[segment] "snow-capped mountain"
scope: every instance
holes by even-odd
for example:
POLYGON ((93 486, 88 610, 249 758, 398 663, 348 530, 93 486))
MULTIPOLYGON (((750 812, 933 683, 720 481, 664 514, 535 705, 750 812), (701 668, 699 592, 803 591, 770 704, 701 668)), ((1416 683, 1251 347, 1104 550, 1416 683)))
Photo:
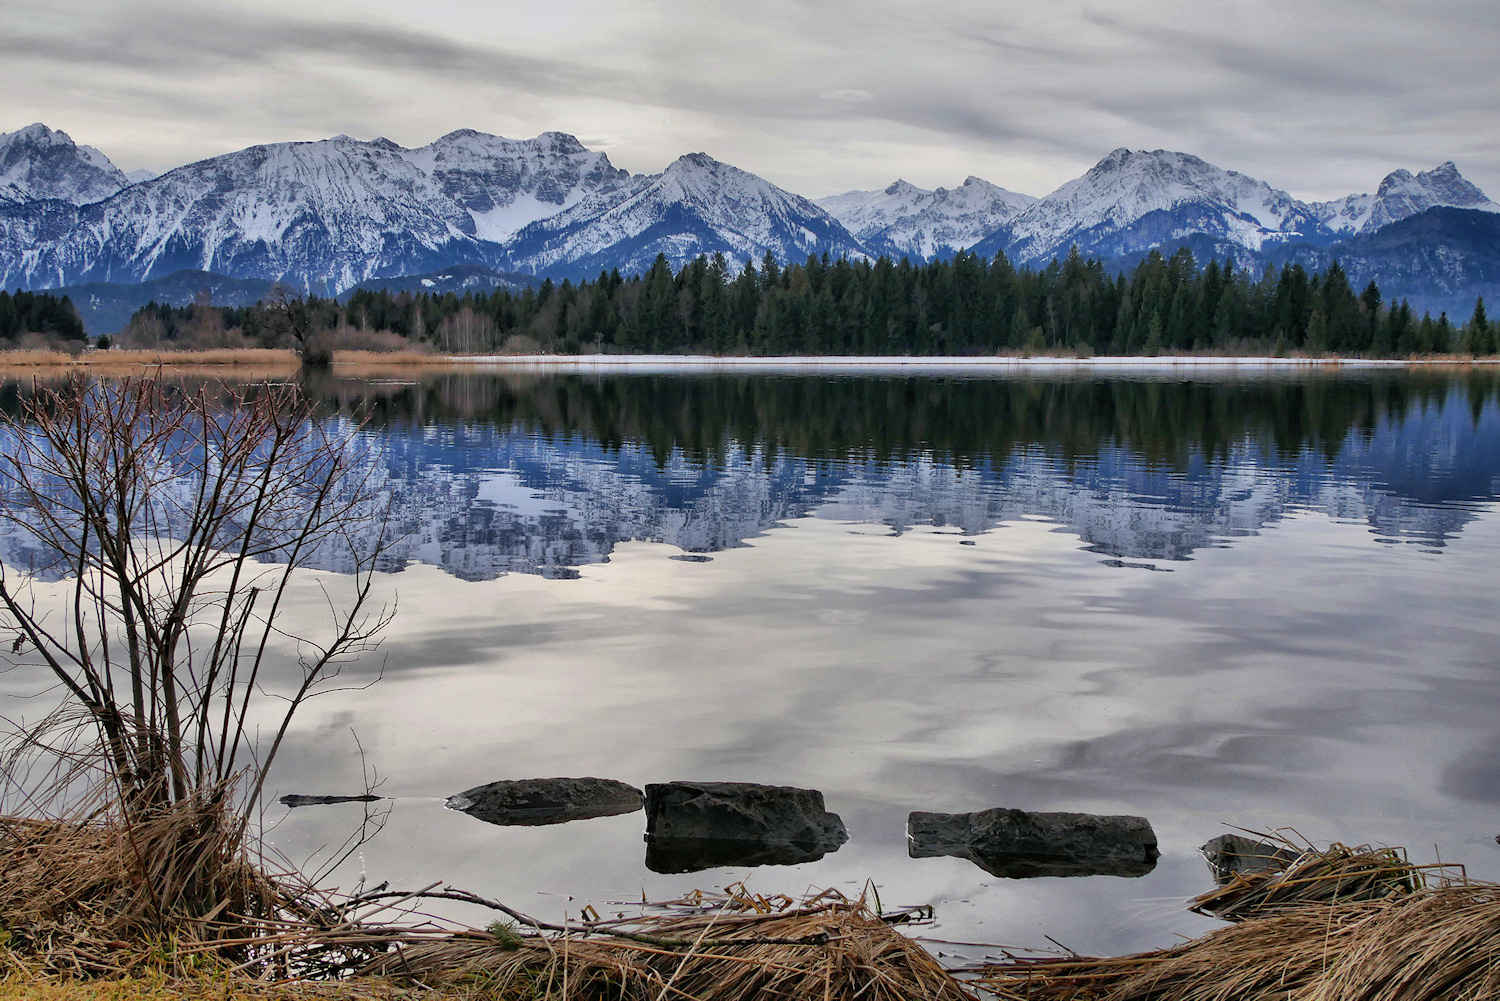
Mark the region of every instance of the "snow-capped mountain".
POLYGON ((75 205, 83 205, 105 199, 132 183, 102 152, 90 146, 79 146, 64 132, 51 130, 44 124, 36 123, 12 133, 0 133, 0 203, 20 203, 44 199, 55 199, 75 205))
POLYGON ((700 153, 678 159, 660 175, 632 176, 568 135, 554 132, 519 141, 462 129, 416 150, 381 139, 365 142, 342 136, 322 141, 263 145, 201 161, 134 184, 118 171, 105 199, 71 198, 80 185, 50 184, 31 143, 15 159, 14 176, 38 178, 20 197, 0 203, 0 284, 47 288, 90 282, 140 283, 186 269, 297 284, 321 292, 336 292, 376 278, 428 273, 460 265, 502 266, 519 272, 591 275, 602 268, 645 269, 662 252, 678 267, 699 253, 725 252, 737 264, 771 250, 785 261, 816 253, 863 256, 864 248, 824 210, 757 177, 700 153))
MULTIPOLYGON (((103 154, 39 123, 0 137, 0 285, 51 288, 101 282, 136 284, 190 269, 240 280, 287 281, 333 294, 375 279, 444 275, 466 266, 490 273, 585 278, 604 270, 642 271, 661 253, 677 268, 699 254, 725 253, 735 267, 770 251, 786 262, 814 254, 909 257, 926 261, 964 248, 987 257, 1002 250, 1019 263, 1041 265, 1077 246, 1082 253, 1122 267, 1152 249, 1189 246, 1199 257, 1232 255, 1247 264, 1344 253, 1344 243, 1433 212, 1500 211, 1450 163, 1415 175, 1401 169, 1387 176, 1375 194, 1310 204, 1254 179, 1180 152, 1115 150, 1084 175, 1037 201, 970 176, 961 187, 928 191, 900 180, 879 192, 850 192, 815 203, 702 153, 681 157, 658 175, 630 175, 571 136, 553 131, 522 141, 461 129, 415 150, 384 140, 335 139, 258 146, 180 167, 161 176, 121 173, 103 154)), ((1485 212, 1479 222, 1445 219, 1402 232, 1421 260, 1447 260, 1443 288, 1480 272, 1448 258, 1495 258, 1494 249, 1461 250, 1487 233, 1485 212)), ((1392 259, 1393 250, 1374 248, 1360 259, 1392 259)), ((1406 285, 1427 280, 1401 271, 1406 285)))
POLYGON ((1475 185, 1463 178, 1452 161, 1447 161, 1435 168, 1415 175, 1404 169, 1395 170, 1384 178, 1375 195, 1355 194, 1334 201, 1311 203, 1310 208, 1329 229, 1341 234, 1367 233, 1435 207, 1467 208, 1500 213, 1500 205, 1492 201, 1475 185))
POLYGON ((1160 150, 1150 152, 1115 149, 1082 177, 1067 183, 1015 216, 1001 237, 980 244, 998 243, 1015 259, 1032 264, 1067 254, 1075 244, 1085 256, 1116 258, 1175 243, 1189 237, 1207 238, 1213 245, 1254 250, 1295 239, 1326 239, 1331 236, 1309 206, 1261 181, 1212 165, 1193 155, 1160 150))
POLYGON ((733 263, 761 257, 768 249, 784 262, 826 252, 834 256, 865 256, 863 246, 829 214, 808 199, 787 192, 757 176, 698 152, 678 158, 662 174, 635 177, 625 189, 596 192, 560 214, 535 222, 518 233, 508 248, 511 270, 588 277, 615 266, 626 272, 646 270, 661 253, 677 268, 700 254, 724 253, 733 263))
POLYGON ((127 187, 112 198, 80 208, 68 232, 29 247, 9 241, 33 218, 15 215, 0 237, 0 268, 5 282, 63 285, 86 281, 138 282, 187 268, 234 276, 293 281, 321 291, 338 289, 376 275, 427 271, 458 259, 483 260, 490 256, 476 238, 474 219, 390 141, 360 142, 343 136, 324 141, 262 145, 181 167, 155 179, 127 187))
POLYGON ((629 182, 630 172, 614 167, 604 153, 587 150, 573 135, 551 131, 529 140, 513 140, 465 129, 450 133, 427 146, 401 153, 404 158, 435 181, 444 194, 467 210, 475 222, 474 235, 483 240, 500 243, 531 222, 557 214, 593 194, 609 195, 629 182))
POLYGON ((1013 192, 971 175, 958 188, 927 191, 901 179, 879 191, 853 191, 815 201, 873 252, 925 261, 969 247, 991 234, 1038 199, 1032 196, 1013 192))

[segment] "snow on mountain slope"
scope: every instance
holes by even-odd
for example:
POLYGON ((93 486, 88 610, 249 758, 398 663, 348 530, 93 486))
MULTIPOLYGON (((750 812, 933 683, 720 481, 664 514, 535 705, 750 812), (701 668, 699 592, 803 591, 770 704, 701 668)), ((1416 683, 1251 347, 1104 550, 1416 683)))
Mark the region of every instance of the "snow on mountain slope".
POLYGON ((1500 206, 1493 202, 1476 186, 1462 177, 1451 160, 1433 169, 1413 175, 1404 169, 1393 172, 1382 181, 1374 200, 1366 229, 1371 231, 1437 206, 1476 209, 1500 213, 1500 206))
POLYGON ((1375 195, 1357 194, 1333 201, 1311 203, 1309 207, 1320 220, 1333 231, 1342 235, 1370 232, 1435 207, 1455 207, 1500 212, 1500 205, 1492 201, 1476 186, 1462 177, 1453 162, 1448 161, 1433 169, 1414 175, 1403 169, 1392 172, 1383 179, 1375 195))
POLYGON ((1329 235, 1310 208, 1285 192, 1237 172, 1224 170, 1188 154, 1167 151, 1135 152, 1121 148, 1110 153, 1082 177, 1063 185, 1016 216, 1009 225, 1010 251, 1020 261, 1035 262, 1066 254, 1074 243, 1086 254, 1111 257, 1170 243, 1192 234, 1202 234, 1228 245, 1258 250, 1264 245, 1307 236, 1322 237, 1329 235))
POLYGON ((178 168, 156 179, 130 186, 108 200, 79 208, 76 223, 60 238, 31 247, 6 247, 15 227, 0 235, 0 268, 5 280, 62 284, 93 280, 134 282, 190 267, 234 276, 286 280, 329 292, 377 275, 422 272, 460 259, 485 260, 492 251, 475 239, 475 220, 440 190, 436 182, 404 158, 402 149, 387 141, 364 143, 342 136, 323 141, 258 146, 178 168))
POLYGON ((970 247, 1037 201, 1036 197, 1012 192, 971 175, 960 187, 927 191, 900 179, 882 191, 854 191, 816 201, 873 252, 924 260, 970 247))
POLYGON ((853 234, 863 239, 875 235, 901 219, 912 217, 933 203, 935 191, 918 187, 902 179, 898 179, 886 188, 872 191, 854 190, 838 195, 815 199, 814 203, 823 208, 853 234))
POLYGON ((104 154, 90 146, 79 146, 64 132, 51 130, 44 124, 36 123, 12 133, 0 133, 0 202, 20 203, 53 198, 79 206, 99 201, 127 187, 130 181, 104 154))
POLYGON ((145 181, 152 180, 161 175, 148 169, 142 168, 127 172, 125 176, 131 184, 141 183, 145 181))
POLYGON ((1307 203, 1317 219, 1332 232, 1342 235, 1350 235, 1362 231, 1368 222, 1375 198, 1368 193, 1350 194, 1344 198, 1330 201, 1307 203))
POLYGON ((700 254, 722 252, 736 264, 771 251, 782 261, 800 261, 810 254, 865 256, 862 246, 832 216, 806 198, 788 193, 763 179, 699 152, 678 158, 662 174, 634 177, 626 188, 596 191, 560 214, 531 224, 519 233, 509 247, 510 269, 525 272, 591 276, 600 270, 618 266, 623 271, 644 271, 662 253, 677 268, 700 254))
POLYGON ((432 177, 444 194, 462 206, 473 218, 478 239, 502 242, 527 224, 568 209, 592 193, 616 191, 630 180, 629 172, 614 167, 604 153, 588 150, 572 135, 550 131, 530 140, 513 140, 465 129, 451 133, 424 147, 404 152, 402 157, 432 177))

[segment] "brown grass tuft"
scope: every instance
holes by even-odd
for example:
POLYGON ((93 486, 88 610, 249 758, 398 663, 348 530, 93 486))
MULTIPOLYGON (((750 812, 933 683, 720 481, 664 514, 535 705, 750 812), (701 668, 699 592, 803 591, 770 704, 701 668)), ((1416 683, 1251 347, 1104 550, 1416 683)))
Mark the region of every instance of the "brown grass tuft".
POLYGON ((1113 959, 1075 958, 1023 958, 982 968, 975 983, 1006 1001, 1471 1001, 1500 999, 1500 886, 1455 878, 1428 885, 1421 867, 1410 865, 1399 850, 1335 845, 1321 851, 1307 847, 1282 870, 1237 875, 1224 886, 1195 898, 1195 908, 1240 922, 1178 947, 1113 959))

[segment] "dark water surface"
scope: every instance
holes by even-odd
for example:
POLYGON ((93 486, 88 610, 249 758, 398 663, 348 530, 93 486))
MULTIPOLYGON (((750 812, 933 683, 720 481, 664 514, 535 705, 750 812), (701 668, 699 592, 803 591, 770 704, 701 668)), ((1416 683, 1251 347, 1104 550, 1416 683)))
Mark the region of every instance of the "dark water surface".
MULTIPOLYGON (((745 880, 760 893, 878 884, 885 905, 935 903, 940 937, 1046 947, 1044 933, 1084 953, 1160 946, 1218 924, 1186 913, 1181 902, 1211 884, 1196 846, 1232 826, 1293 828, 1310 839, 1407 845, 1416 861, 1462 860, 1473 875, 1500 878, 1500 631, 1495 570, 1500 553, 1500 385, 1492 375, 1381 373, 1175 380, 1143 378, 455 375, 308 383, 328 410, 363 415, 382 447, 398 543, 381 584, 399 595, 399 615, 380 653, 347 673, 359 685, 308 705, 273 778, 278 793, 360 793, 354 730, 392 803, 385 828, 336 874, 411 889, 441 879, 549 916, 745 880), (735 780, 820 788, 851 840, 818 862, 661 875, 646 868, 640 813, 541 827, 497 827, 442 808, 443 797, 495 779, 589 775, 628 781, 735 780), (1147 815, 1162 840, 1162 860, 1146 877, 1001 879, 960 858, 908 858, 903 829, 909 810, 965 811, 996 807, 1147 815)), ((361 805, 270 809, 274 844, 297 861, 349 834, 361 805)), ((5 676, 0 691, 20 695, 26 679, 5 676)))

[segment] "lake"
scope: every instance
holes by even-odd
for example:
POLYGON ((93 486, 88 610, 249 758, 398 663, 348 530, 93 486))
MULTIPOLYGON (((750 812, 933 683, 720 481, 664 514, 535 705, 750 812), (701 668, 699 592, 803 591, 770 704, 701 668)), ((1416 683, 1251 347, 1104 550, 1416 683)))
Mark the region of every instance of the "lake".
MULTIPOLYGON (((1481 370, 1168 375, 1046 374, 387 374, 377 377, 308 376, 307 389, 327 412, 361 417, 383 456, 382 488, 397 536, 379 585, 400 607, 380 651, 345 670, 346 688, 305 707, 273 774, 274 793, 357 793, 369 768, 390 800, 384 827, 329 878, 415 889, 440 879, 542 916, 605 911, 742 881, 759 894, 877 885, 884 906, 934 904, 933 938, 1111 953, 1161 946, 1219 925, 1182 907, 1213 883, 1197 847, 1231 827, 1290 828, 1309 839, 1406 845, 1414 861, 1463 861, 1471 875, 1500 879, 1500 636, 1495 569, 1500 559, 1500 378, 1481 370), (851 840, 816 862, 660 874, 646 867, 640 812, 546 827, 501 827, 443 808, 444 797, 495 779, 592 775, 640 785, 677 779, 746 781, 820 789, 851 840), (959 858, 909 858, 904 827, 910 810, 970 811, 996 807, 1147 816, 1163 853, 1147 876, 1004 879, 959 858)), ((361 823, 361 806, 267 809, 272 847, 315 869, 361 823)), ((7 704, 36 684, 13 673, 0 679, 7 704)), ((948 956, 979 951, 933 943, 948 956)))

